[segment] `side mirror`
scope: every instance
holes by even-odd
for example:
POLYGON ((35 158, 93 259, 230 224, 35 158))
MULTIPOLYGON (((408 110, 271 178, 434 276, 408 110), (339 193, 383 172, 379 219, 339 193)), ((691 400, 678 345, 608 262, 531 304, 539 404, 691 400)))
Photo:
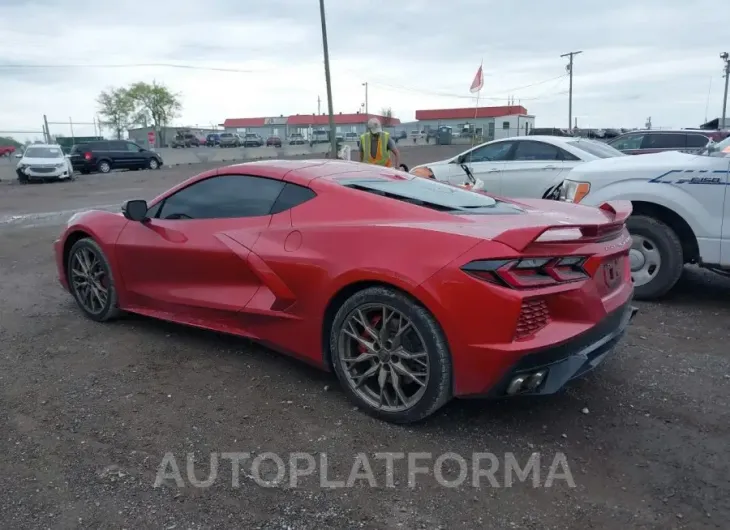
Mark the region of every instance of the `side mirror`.
POLYGON ((125 218, 133 221, 142 222, 146 221, 148 219, 147 215, 148 207, 145 200, 128 200, 122 206, 122 212, 125 218))
POLYGON ((24 156, 23 155, 22 153, 16 153, 14 156, 15 158, 20 159, 24 156))

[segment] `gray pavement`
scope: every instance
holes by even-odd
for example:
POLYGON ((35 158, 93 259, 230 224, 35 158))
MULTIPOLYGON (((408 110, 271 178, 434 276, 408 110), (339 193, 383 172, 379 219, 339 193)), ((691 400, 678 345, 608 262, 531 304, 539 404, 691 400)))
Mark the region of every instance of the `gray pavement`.
MULTIPOLYGON (((148 198, 213 164, 83 177, 75 182, 20 186, 0 185, 0 514, 3 528, 155 528, 155 529, 262 528, 262 529, 727 529, 730 515, 730 281, 689 267, 675 293, 662 303, 643 303, 625 342, 595 374, 548 399, 507 401, 455 401, 426 423, 403 428, 373 420, 350 405, 334 378, 247 341, 131 316, 111 324, 98 324, 82 317, 69 295, 58 286, 51 246, 72 211, 95 206, 113 207, 130 197, 148 198), (328 480, 347 480, 358 453, 430 452, 433 458, 450 451, 471 459, 473 453, 494 453, 500 460, 495 486, 485 476, 475 488, 471 471, 462 486, 447 489, 428 474, 409 487, 404 462, 395 463, 392 487, 389 486, 382 461, 371 459, 377 488, 359 480, 351 489, 320 488, 321 472, 305 477, 294 488, 287 481, 274 487, 262 487, 255 469, 243 463, 239 485, 232 485, 230 461, 221 460, 216 480, 206 489, 192 486, 186 470, 186 452, 195 454, 195 471, 200 481, 207 477, 210 452, 327 454, 328 480), (522 468, 533 453, 540 453, 540 486, 544 486, 556 454, 564 453, 575 487, 557 478, 552 487, 533 487, 532 479, 507 487, 504 454, 512 453, 522 468), (185 487, 176 487, 173 481, 153 487, 160 463, 167 452, 176 459, 185 487)), ((403 149, 408 165, 449 156, 444 149, 403 149)), ((448 464, 444 475, 454 479, 458 467, 448 464)))

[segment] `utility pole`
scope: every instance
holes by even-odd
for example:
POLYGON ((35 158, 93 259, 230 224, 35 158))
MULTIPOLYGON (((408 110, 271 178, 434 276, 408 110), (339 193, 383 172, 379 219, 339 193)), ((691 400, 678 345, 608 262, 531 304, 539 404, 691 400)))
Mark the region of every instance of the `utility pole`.
POLYGON ((329 122, 330 132, 329 132, 331 147, 331 154, 334 159, 337 155, 337 147, 335 130, 333 106, 332 92, 329 59, 325 11, 324 0, 319 0, 323 47, 327 97, 329 108, 329 122))
POLYGON ((48 125, 47 116, 43 114, 44 126, 45 124, 46 137, 45 139, 46 143, 50 144, 52 140, 51 137, 50 131, 48 125))
POLYGON ((719 125, 720 128, 728 128, 728 125, 726 121, 726 117, 728 94, 728 82, 730 78, 730 56, 727 51, 720 54, 720 58, 725 62, 724 71, 724 75, 725 81, 721 123, 719 125))
POLYGON ((565 67, 569 74, 569 111, 568 120, 569 130, 572 130, 572 105, 573 83, 573 60, 574 56, 582 53, 582 51, 576 51, 563 54, 559 57, 569 57, 569 64, 565 67))
POLYGON ((319 95, 317 99, 318 109, 317 114, 320 115, 321 115, 321 99, 319 95))
POLYGON ((365 87, 365 115, 369 117, 368 97, 368 82, 361 83, 363 84, 361 85, 365 87))

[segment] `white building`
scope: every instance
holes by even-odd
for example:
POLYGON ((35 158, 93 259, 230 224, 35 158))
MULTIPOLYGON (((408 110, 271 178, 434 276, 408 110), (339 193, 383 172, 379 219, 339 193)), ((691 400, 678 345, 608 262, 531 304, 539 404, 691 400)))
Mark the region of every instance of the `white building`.
POLYGON ((528 114, 527 109, 520 105, 512 106, 479 107, 447 109, 439 109, 417 110, 416 115, 421 130, 436 129, 441 126, 450 126, 453 132, 463 136, 475 135, 487 141, 509 137, 527 135, 534 126, 535 117, 528 114))

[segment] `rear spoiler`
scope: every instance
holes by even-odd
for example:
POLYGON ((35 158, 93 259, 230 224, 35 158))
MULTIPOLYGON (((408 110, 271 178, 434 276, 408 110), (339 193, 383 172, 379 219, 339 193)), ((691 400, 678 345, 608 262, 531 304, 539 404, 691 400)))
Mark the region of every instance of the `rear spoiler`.
POLYGON ((556 233, 554 238, 546 239, 545 242, 556 243, 585 243, 603 240, 616 235, 622 231, 628 218, 632 212, 632 205, 630 201, 612 201, 603 203, 598 207, 604 214, 609 222, 598 224, 573 224, 541 225, 511 229, 504 232, 491 240, 508 246, 519 252, 523 251, 532 244, 537 242, 543 236, 552 231, 556 233), (569 232, 575 235, 578 230, 580 237, 558 237, 557 232, 569 232))

